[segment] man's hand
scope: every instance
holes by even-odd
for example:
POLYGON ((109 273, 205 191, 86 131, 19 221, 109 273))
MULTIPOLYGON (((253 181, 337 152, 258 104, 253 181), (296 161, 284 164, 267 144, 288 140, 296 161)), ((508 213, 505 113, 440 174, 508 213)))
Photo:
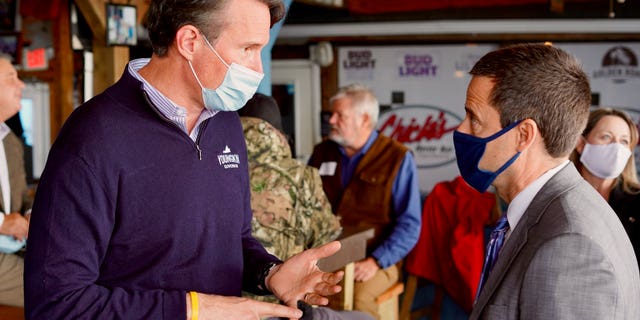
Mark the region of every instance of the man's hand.
MULTIPOLYGON (((297 319, 302 316, 302 311, 282 305, 258 301, 241 297, 230 297, 215 295, 210 295, 198 293, 198 319, 205 320, 225 320, 229 319, 248 320, 257 320, 268 317, 282 317, 286 318, 297 319)), ((187 294, 188 315, 192 313, 189 295, 187 294)))
POLYGON ((4 216, 4 221, 0 227, 0 234, 8 235, 13 237, 18 240, 22 240, 26 238, 28 234, 28 229, 29 225, 28 220, 21 215, 21 214, 16 212, 4 216))
POLYGON ((299 299, 309 304, 316 305, 325 305, 329 302, 326 296, 340 292, 342 288, 336 284, 341 281, 344 274, 342 271, 334 273, 327 273, 320 270, 316 264, 318 260, 332 255, 340 249, 341 245, 339 241, 334 241, 322 246, 304 251, 290 258, 276 268, 270 273, 265 282, 267 286, 278 298, 291 307, 296 307, 299 299))
POLYGON ((354 280, 364 282, 370 280, 376 273, 380 268, 375 259, 371 257, 368 257, 364 259, 355 263, 354 274, 354 280))

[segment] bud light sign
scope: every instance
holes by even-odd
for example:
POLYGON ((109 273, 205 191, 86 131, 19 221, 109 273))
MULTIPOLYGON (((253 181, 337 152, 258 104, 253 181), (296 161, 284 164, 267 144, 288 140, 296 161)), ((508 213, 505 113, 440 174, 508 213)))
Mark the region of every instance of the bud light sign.
POLYGON ((441 108, 424 105, 407 105, 391 109, 381 114, 378 123, 379 132, 396 140, 413 150, 417 168, 430 168, 443 166, 455 161, 455 152, 453 144, 453 132, 463 119, 451 112, 441 108))
POLYGON ((433 77, 437 76, 438 66, 434 62, 434 60, 432 56, 428 54, 407 54, 403 56, 401 64, 398 68, 398 74, 400 78, 409 77, 417 77, 421 78, 428 77, 433 77))
POLYGON ((361 80, 372 80, 375 68, 376 68, 376 60, 373 55, 371 50, 349 50, 346 55, 346 56, 342 61, 342 69, 346 74, 346 78, 350 80, 360 81, 361 80))

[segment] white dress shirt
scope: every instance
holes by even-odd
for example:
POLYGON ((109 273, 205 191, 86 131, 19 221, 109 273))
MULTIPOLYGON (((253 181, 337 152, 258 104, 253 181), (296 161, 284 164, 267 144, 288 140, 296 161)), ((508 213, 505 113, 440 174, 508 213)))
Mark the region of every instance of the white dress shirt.
MULTIPOLYGON (((9 175, 6 155, 3 143, 0 143, 0 188, 2 195, 3 204, 4 212, 1 212, 0 217, 0 227, 4 221, 4 215, 9 214, 11 206, 10 199, 10 188, 9 175)), ((3 121, 0 125, 0 142, 10 133, 10 129, 3 121)))
POLYGON ((535 180, 517 195, 510 203, 507 210, 507 218, 510 227, 506 235, 505 241, 506 241, 519 222, 523 215, 535 196, 551 177, 552 177, 569 163, 569 160, 566 160, 559 165, 549 170, 535 180))

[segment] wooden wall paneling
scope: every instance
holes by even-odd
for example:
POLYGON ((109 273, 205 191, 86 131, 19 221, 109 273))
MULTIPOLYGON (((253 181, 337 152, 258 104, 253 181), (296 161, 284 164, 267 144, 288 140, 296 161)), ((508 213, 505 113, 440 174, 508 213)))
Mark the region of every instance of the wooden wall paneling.
POLYGON ((333 44, 332 46, 334 59, 332 64, 330 66, 321 68, 321 111, 330 111, 329 100, 336 92, 338 89, 338 68, 339 62, 337 45, 333 44))

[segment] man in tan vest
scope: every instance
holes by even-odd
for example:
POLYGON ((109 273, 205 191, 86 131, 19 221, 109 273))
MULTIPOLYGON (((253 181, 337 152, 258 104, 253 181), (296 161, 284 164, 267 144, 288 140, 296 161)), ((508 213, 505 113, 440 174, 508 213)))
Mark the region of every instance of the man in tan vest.
POLYGON ((416 166, 411 152, 401 144, 380 134, 375 128, 379 112, 379 104, 373 93, 366 87, 359 85, 350 85, 340 89, 330 100, 332 115, 329 121, 331 128, 329 139, 317 145, 309 161, 310 165, 318 168, 323 181, 323 188, 329 199, 334 213, 341 217, 343 226, 374 228, 376 235, 367 243, 367 257, 355 264, 355 286, 354 309, 369 313, 379 319, 375 298, 399 280, 399 272, 396 263, 403 259, 417 242, 420 230, 420 199, 416 166))

